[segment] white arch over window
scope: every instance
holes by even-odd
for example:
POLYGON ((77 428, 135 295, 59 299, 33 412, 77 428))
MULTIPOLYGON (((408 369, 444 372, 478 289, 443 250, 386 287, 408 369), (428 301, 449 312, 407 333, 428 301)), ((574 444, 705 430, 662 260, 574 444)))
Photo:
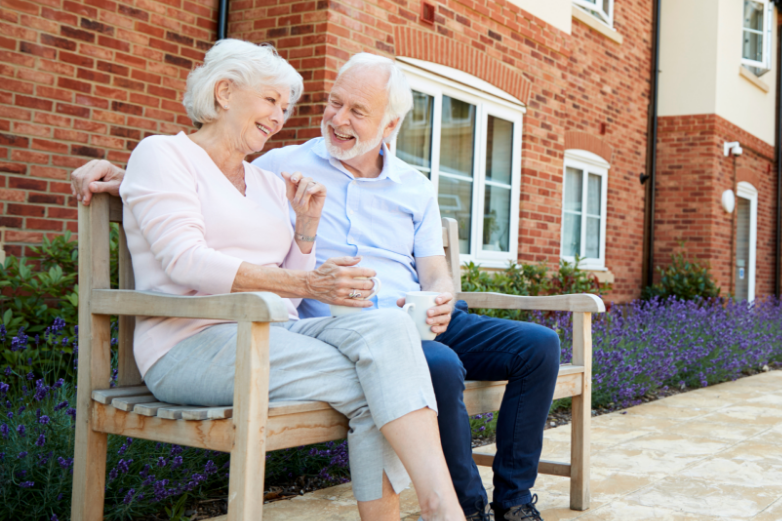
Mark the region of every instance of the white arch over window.
POLYGON ((748 271, 748 301, 752 302, 755 298, 756 270, 757 229, 758 191, 751 183, 742 181, 737 184, 737 197, 745 199, 750 202, 750 223, 748 271))

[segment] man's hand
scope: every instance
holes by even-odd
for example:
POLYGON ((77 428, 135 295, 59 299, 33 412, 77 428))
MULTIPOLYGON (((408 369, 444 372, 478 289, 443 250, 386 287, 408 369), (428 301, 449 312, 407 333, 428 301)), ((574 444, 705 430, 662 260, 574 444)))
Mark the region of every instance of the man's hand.
MULTIPOLYGON (((427 324, 431 325, 431 330, 436 334, 440 334, 445 332, 450 322, 454 304, 454 296, 448 292, 444 292, 437 296, 435 300, 436 306, 427 310, 427 324)), ((405 299, 401 298, 397 300, 397 305, 402 308, 405 304, 405 299)))
POLYGON ((72 194, 85 205, 89 204, 94 193, 109 193, 119 197, 119 190, 121 182, 126 172, 105 160, 93 160, 71 172, 71 186, 72 194))

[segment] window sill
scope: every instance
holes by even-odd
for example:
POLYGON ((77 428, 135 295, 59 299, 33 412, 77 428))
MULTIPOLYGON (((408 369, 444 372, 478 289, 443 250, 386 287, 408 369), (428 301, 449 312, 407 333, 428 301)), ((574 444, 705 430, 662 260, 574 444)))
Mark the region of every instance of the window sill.
POLYGON ((609 39, 620 45, 623 43, 623 37, 618 32, 596 18, 573 4, 572 9, 572 17, 586 25, 597 32, 603 35, 609 39))
POLYGON ((770 87, 752 72, 742 65, 739 70, 739 75, 743 77, 758 88, 767 94, 770 90, 770 87))

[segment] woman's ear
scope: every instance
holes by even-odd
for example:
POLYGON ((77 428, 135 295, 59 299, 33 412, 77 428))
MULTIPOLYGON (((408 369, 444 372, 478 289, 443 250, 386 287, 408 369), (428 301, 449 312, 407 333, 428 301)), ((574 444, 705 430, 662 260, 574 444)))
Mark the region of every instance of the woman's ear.
POLYGON ((214 89, 214 96, 216 105, 220 107, 224 110, 228 110, 231 96, 233 89, 232 81, 225 79, 216 82, 214 89))

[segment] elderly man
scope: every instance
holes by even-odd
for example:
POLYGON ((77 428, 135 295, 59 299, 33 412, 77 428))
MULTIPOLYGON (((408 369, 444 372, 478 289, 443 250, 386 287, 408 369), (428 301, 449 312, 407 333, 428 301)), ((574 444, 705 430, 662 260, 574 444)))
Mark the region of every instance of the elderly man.
MULTIPOLYGON (((471 455, 470 421, 463 402, 464 379, 508 381, 497 424, 497 452, 494 462, 494 486, 493 517, 510 521, 542 520, 530 491, 535 482, 542 446, 543 430, 552 399, 558 372, 560 348, 558 336, 551 330, 535 324, 491 318, 468 313, 465 302, 454 302, 453 287, 444 254, 437 198, 430 182, 415 170, 390 154, 386 144, 393 141, 406 114, 412 108, 412 94, 401 70, 389 59, 364 53, 355 55, 342 68, 330 94, 321 125, 323 137, 298 145, 272 150, 253 163, 280 176, 281 171, 302 171, 326 186, 328 193, 316 244, 318 263, 335 256, 362 256, 362 264, 374 269, 384 284, 375 304, 381 308, 404 305, 404 293, 419 290, 439 292, 435 306, 428 311, 427 323, 438 337, 423 344, 438 403, 442 446, 459 499, 467 519, 489 521, 492 517, 485 490, 471 455)), ((124 172, 105 161, 93 161, 73 173, 74 194, 87 205, 92 192, 116 192, 124 172)), ((329 316, 328 306, 318 301, 304 300, 298 310, 303 317, 329 316)))

